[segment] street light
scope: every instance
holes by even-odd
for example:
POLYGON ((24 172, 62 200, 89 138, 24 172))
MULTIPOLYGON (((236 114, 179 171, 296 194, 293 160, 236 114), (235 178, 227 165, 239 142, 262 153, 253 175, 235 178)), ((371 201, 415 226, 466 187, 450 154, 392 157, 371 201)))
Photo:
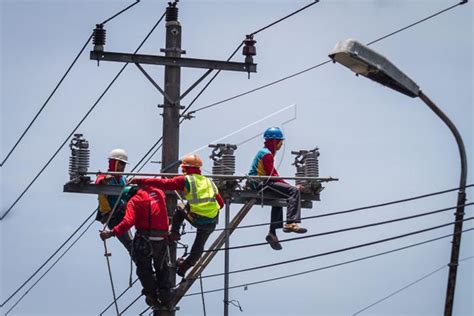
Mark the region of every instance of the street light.
POLYGON ((337 62, 349 68, 358 75, 361 75, 413 98, 418 97, 446 124, 453 134, 456 140, 459 150, 461 165, 461 171, 456 213, 450 263, 445 305, 445 316, 451 316, 452 312, 459 255, 464 213, 464 206, 466 198, 465 190, 467 175, 467 161, 465 149, 463 141, 456 127, 444 113, 422 92, 417 84, 383 56, 364 45, 352 39, 348 39, 338 43, 329 55, 333 62, 337 62))

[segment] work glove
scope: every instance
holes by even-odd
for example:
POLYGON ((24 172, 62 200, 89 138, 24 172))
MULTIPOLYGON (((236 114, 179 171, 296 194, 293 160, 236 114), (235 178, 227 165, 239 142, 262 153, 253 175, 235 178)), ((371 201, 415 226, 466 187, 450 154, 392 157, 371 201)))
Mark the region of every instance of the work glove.
POLYGON ((113 231, 100 231, 100 238, 104 241, 109 238, 113 236, 114 236, 114 235, 113 231))

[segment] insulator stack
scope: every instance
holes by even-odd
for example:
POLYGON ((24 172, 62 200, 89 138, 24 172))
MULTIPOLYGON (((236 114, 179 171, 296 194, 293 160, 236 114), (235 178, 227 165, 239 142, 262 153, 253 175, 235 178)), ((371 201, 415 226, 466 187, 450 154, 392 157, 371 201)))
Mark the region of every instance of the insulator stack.
MULTIPOLYGON (((304 177, 305 175, 304 166, 297 166, 296 168, 297 170, 295 174, 295 177, 304 177)), ((305 183, 305 181, 300 179, 296 179, 295 182, 296 185, 304 185, 305 183)))
POLYGON ((178 19, 178 9, 176 6, 177 3, 175 2, 173 3, 169 2, 166 11, 166 22, 175 21, 179 20, 178 19))
POLYGON ((222 156, 222 160, 223 174, 228 175, 234 175, 235 173, 235 157, 232 149, 232 152, 224 152, 222 156))
POLYGON ((308 177, 319 177, 319 163, 318 158, 320 154, 318 148, 311 150, 305 155, 305 176, 308 177))
MULTIPOLYGON (((294 151, 290 152, 296 156, 293 164, 296 168, 295 177, 311 177, 315 178, 319 177, 319 163, 318 158, 320 154, 318 148, 311 150, 306 150, 294 151)), ((296 185, 304 185, 302 186, 310 185, 315 181, 307 180, 296 179, 295 181, 296 185)))
POLYGON ((94 51, 102 51, 103 53, 106 40, 106 30, 104 29, 102 24, 97 24, 95 30, 94 28, 93 37, 94 51))
POLYGON ((232 144, 218 144, 214 145, 212 144, 208 147, 214 148, 212 152, 210 157, 214 162, 212 169, 212 174, 227 175, 234 175, 235 171, 235 159, 234 152, 237 148, 237 146, 232 144))
POLYGON ((244 46, 243 47, 242 53, 245 57, 246 55, 245 62, 248 63, 253 63, 253 56, 257 55, 256 54, 256 48, 255 46, 256 42, 253 38, 253 35, 246 35, 246 39, 243 42, 244 46))
POLYGON ((71 150, 71 155, 69 161, 69 170, 70 180, 74 179, 83 175, 88 171, 90 160, 90 155, 89 144, 87 140, 82 137, 82 134, 74 134, 74 137, 71 141, 69 146, 71 150))

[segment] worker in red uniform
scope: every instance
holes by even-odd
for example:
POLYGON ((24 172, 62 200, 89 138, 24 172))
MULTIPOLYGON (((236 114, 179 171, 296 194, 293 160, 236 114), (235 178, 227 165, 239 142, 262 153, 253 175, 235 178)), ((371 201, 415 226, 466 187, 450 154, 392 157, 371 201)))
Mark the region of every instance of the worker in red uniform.
MULTIPOLYGON (((99 204, 96 219, 103 224, 105 224, 109 218, 110 213, 113 209, 117 202, 118 196, 112 195, 99 194, 98 198, 99 204)), ((108 157, 108 172, 123 172, 128 162, 128 156, 125 150, 117 148, 111 151, 108 157)), ((113 185, 126 186, 126 178, 122 175, 111 175, 99 174, 96 179, 95 183, 98 184, 113 185)), ((125 201, 121 197, 108 223, 108 228, 113 229, 117 224, 121 222, 125 214, 125 201)), ((132 236, 128 231, 117 238, 123 244, 129 253, 131 252, 132 236)))
MULTIPOLYGON (((264 188, 280 194, 287 199, 287 206, 286 223, 283 225, 283 209, 279 206, 273 206, 271 212, 271 217, 270 230, 265 239, 275 251, 283 249, 276 234, 276 228, 283 228, 283 232, 306 233, 308 230, 298 225, 301 221, 300 192, 302 186, 292 186, 282 179, 273 180, 269 179, 260 183, 252 180, 251 185, 254 189, 260 189, 264 188)), ((264 133, 264 148, 258 151, 254 159, 248 175, 255 176, 274 176, 278 177, 279 175, 274 165, 274 157, 276 153, 282 146, 284 139, 283 133, 279 127, 270 127, 264 133)))
POLYGON ((185 218, 197 229, 196 236, 189 255, 186 259, 180 257, 177 261, 177 275, 184 277, 188 269, 196 264, 200 258, 207 240, 210 235, 215 229, 218 220, 219 210, 223 207, 224 202, 214 182, 201 174, 202 161, 197 154, 187 156, 182 159, 181 166, 184 175, 167 179, 151 178, 147 179, 141 178, 135 178, 131 182, 141 185, 148 185, 165 190, 175 190, 184 192, 184 196, 188 203, 186 209, 178 208, 173 216, 170 237, 170 241, 175 241, 180 239, 179 229, 185 218))
POLYGON ((135 186, 126 186, 122 195, 127 202, 125 215, 122 221, 112 229, 100 232, 100 237, 104 240, 114 236, 118 237, 125 233, 133 226, 135 225, 136 231, 132 246, 132 256, 136 265, 136 273, 143 287, 142 294, 144 293, 146 302, 149 306, 156 307, 160 306, 159 301, 163 304, 167 305, 169 303, 171 296, 170 290, 172 286, 168 277, 169 273, 168 267, 169 257, 168 243, 169 223, 165 199, 165 195, 162 190, 148 186, 143 186, 139 188, 135 186))

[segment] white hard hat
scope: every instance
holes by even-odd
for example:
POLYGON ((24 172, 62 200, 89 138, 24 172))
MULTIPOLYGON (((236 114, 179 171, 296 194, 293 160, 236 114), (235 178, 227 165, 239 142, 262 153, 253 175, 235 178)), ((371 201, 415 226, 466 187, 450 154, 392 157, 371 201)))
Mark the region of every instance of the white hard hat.
POLYGON ((112 159, 124 162, 124 163, 128 163, 128 156, 125 150, 123 149, 113 149, 110 153, 108 157, 108 159, 112 159))

